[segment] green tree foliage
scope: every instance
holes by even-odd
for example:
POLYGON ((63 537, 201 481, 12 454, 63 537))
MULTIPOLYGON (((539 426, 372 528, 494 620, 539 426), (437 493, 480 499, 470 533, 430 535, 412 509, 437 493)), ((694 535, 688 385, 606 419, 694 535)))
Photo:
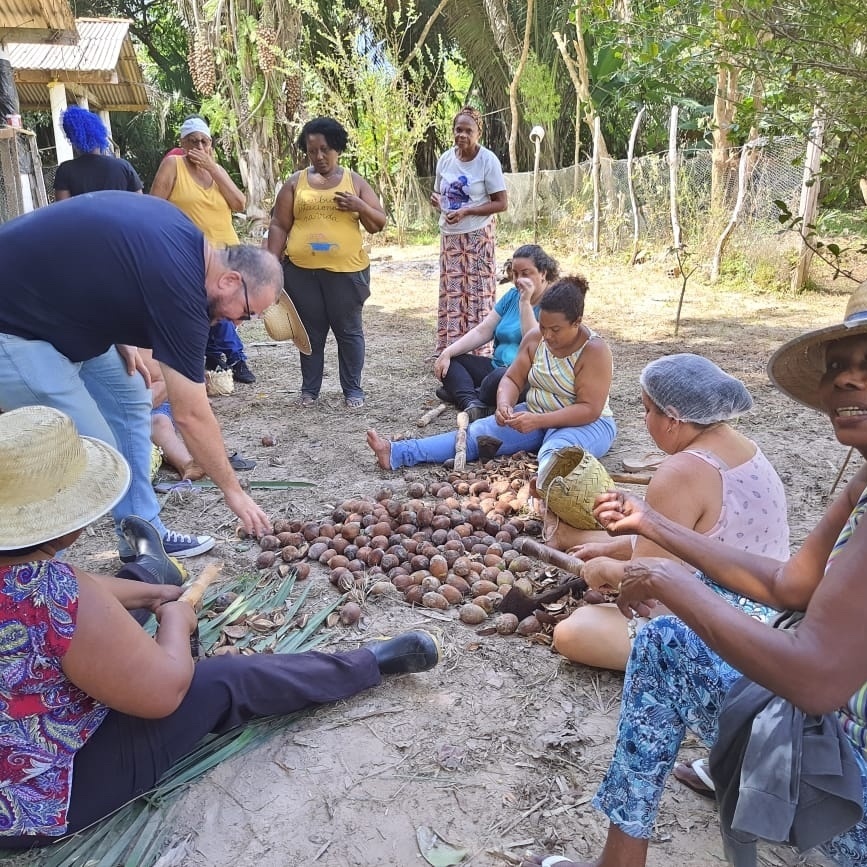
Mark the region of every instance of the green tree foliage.
POLYGON ((535 53, 531 52, 519 84, 519 90, 522 102, 524 118, 530 126, 540 124, 547 130, 555 124, 560 115, 562 98, 556 89, 553 76, 549 67, 541 63, 535 53))
POLYGON ((415 152, 435 125, 445 102, 442 91, 435 86, 442 78, 447 57, 440 39, 425 42, 426 32, 423 28, 413 41, 413 26, 420 21, 421 14, 412 0, 383 5, 379 0, 360 0, 353 16, 344 8, 327 22, 317 21, 315 34, 307 32, 314 53, 306 106, 309 115, 328 114, 341 121, 350 132, 351 150, 347 156, 358 172, 377 188, 397 228, 399 243, 404 243, 409 217, 408 200, 414 190, 415 152))

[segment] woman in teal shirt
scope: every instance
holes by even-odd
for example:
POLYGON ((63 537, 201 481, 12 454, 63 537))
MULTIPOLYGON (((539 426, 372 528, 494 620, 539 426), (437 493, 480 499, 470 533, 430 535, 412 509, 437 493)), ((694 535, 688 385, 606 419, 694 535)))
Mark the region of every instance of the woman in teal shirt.
POLYGON ((504 373, 515 358, 523 336, 536 325, 539 301, 547 286, 559 277, 558 263, 538 245, 528 244, 515 249, 511 261, 511 272, 515 284, 498 302, 482 322, 444 349, 435 362, 434 373, 444 384, 437 394, 468 413, 471 421, 492 414, 495 405, 497 388, 504 373), (493 357, 475 355, 474 351, 493 340, 493 357))

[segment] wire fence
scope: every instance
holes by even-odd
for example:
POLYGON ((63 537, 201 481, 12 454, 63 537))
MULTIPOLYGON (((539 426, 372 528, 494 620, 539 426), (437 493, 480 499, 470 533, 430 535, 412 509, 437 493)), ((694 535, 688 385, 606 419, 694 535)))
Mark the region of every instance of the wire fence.
MULTIPOLYGON (((803 173, 804 143, 798 138, 784 138, 752 145, 745 202, 730 244, 752 246, 779 232, 777 199, 785 202, 792 212, 797 212, 803 173)), ((685 149, 678 152, 677 179, 677 209, 685 243, 694 250, 711 250, 730 215, 737 196, 739 148, 726 165, 722 212, 711 214, 712 152, 707 149, 685 149)), ((551 233, 569 236, 579 248, 592 249, 594 217, 592 163, 588 160, 576 166, 539 172, 537 195, 538 231, 541 238, 551 233)), ((652 154, 633 159, 633 184, 638 206, 639 244, 653 248, 665 247, 673 243, 670 200, 670 172, 667 154, 652 154)), ((604 159, 600 168, 600 249, 611 253, 633 249, 633 216, 628 189, 628 160, 604 159)), ((498 216, 499 224, 516 230, 532 229, 534 221, 533 172, 505 175, 509 199, 508 211, 498 216)), ((436 230, 436 215, 428 203, 429 190, 434 186, 432 178, 420 178, 404 216, 410 228, 436 230)))
POLYGON ((45 204, 47 200, 43 181, 41 164, 33 133, 12 126, 0 127, 0 223, 25 213, 45 204))
MULTIPOLYGON (((791 212, 797 212, 803 175, 804 141, 791 137, 752 143, 745 199, 738 225, 732 234, 728 248, 747 256, 761 247, 778 258, 789 256, 790 245, 779 243, 778 201, 784 201, 791 212)), ((709 255, 729 217, 737 195, 739 150, 734 150, 725 169, 725 189, 722 209, 711 213, 712 151, 698 148, 679 150, 677 157, 677 212, 686 248, 702 256, 709 255)), ((594 191, 591 161, 585 161, 576 166, 539 172, 535 205, 537 235, 543 239, 559 239, 584 252, 594 248, 594 191)), ((672 244, 669 156, 663 152, 633 159, 632 176, 638 211, 639 247, 653 252, 667 250, 672 244)), ((55 165, 42 165, 36 148, 22 147, 19 134, 0 141, 0 222, 17 215, 26 203, 27 189, 22 197, 21 176, 31 176, 33 207, 53 199, 55 165), (39 171, 41 184, 35 182, 35 171, 39 171)), ((599 171, 599 249, 610 254, 633 249, 633 213, 628 190, 628 161, 604 158, 599 171)), ((511 234, 534 230, 533 172, 505 174, 509 198, 509 209, 498 217, 499 225, 511 234)), ((393 216, 407 229, 435 233, 437 214, 428 204, 432 178, 413 178, 403 213, 393 216)))

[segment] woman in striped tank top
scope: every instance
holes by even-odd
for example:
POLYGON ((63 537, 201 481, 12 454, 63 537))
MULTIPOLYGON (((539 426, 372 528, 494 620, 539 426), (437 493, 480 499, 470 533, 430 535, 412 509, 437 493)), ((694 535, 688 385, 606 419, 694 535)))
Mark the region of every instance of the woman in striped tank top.
MULTIPOLYGON (((555 451, 575 444, 599 458, 608 451, 617 432, 608 399, 612 376, 612 355, 606 342, 583 322, 584 300, 589 285, 583 276, 567 276, 550 285, 540 300, 539 325, 523 338, 516 358, 503 377, 497 392, 496 415, 477 420, 469 426, 467 437, 467 461, 514 454, 519 451, 538 452, 540 470, 555 451), (526 403, 518 403, 518 397, 526 385, 528 389, 526 403)), ((369 429, 366 438, 383 470, 424 463, 440 463, 455 456, 456 433, 452 432, 425 438, 391 442, 369 429)))

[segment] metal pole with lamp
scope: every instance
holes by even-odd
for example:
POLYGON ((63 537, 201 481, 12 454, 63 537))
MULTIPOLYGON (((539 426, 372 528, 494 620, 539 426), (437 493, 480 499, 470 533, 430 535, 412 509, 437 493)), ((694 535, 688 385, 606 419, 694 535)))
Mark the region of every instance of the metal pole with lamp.
POLYGON ((530 131, 529 136, 534 145, 535 149, 533 180, 533 228, 534 232, 533 236, 534 244, 538 241, 537 233, 538 211, 537 207, 538 187, 540 156, 540 149, 541 143, 545 135, 545 131, 541 125, 535 125, 530 131))

